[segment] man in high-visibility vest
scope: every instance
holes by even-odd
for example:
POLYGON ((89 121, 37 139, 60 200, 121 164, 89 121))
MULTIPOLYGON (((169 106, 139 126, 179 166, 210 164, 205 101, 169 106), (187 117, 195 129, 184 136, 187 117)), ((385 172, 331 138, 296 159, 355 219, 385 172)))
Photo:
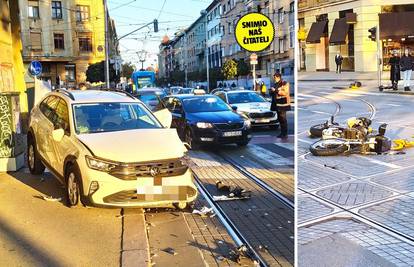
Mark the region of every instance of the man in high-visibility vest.
POLYGON ((277 112, 278 119, 280 126, 281 132, 278 138, 286 139, 288 136, 288 126, 287 119, 286 115, 287 111, 291 110, 290 99, 290 94, 289 83, 283 80, 280 73, 275 73, 273 77, 275 83, 274 84, 270 91, 270 95, 272 100, 271 106, 271 110, 277 112))

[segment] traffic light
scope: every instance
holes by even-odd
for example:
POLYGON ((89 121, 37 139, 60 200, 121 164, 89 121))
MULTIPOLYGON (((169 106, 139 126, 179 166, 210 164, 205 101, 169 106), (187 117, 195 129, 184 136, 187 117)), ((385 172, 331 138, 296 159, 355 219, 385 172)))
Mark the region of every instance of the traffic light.
POLYGON ((153 24, 154 28, 154 32, 158 32, 158 20, 156 19, 154 19, 153 24))
POLYGON ((368 30, 370 34, 368 37, 373 41, 376 41, 377 33, 377 27, 373 27, 368 30))

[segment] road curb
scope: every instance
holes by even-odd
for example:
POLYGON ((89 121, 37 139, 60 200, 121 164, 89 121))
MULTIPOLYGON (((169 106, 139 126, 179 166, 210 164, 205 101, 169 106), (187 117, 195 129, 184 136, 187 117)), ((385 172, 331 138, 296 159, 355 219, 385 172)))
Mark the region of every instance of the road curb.
POLYGON ((409 92, 405 91, 392 91, 394 90, 387 91, 383 90, 385 91, 381 91, 384 93, 393 94, 410 95, 414 95, 414 92, 410 91, 412 92, 408 91, 409 92))
POLYGON ((148 239, 146 229, 145 221, 145 217, 143 209, 123 209, 122 232, 121 257, 121 267, 145 267, 150 266, 150 256, 148 239))

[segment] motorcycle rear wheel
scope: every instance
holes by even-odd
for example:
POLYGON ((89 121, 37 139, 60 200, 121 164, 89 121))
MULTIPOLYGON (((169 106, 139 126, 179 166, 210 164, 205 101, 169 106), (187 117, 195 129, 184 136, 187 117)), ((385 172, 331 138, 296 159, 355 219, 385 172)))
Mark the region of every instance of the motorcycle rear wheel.
POLYGON ((345 143, 345 142, 339 139, 323 139, 325 140, 320 140, 311 145, 309 149, 312 154, 316 156, 333 156, 341 154, 347 151, 348 147, 345 143))

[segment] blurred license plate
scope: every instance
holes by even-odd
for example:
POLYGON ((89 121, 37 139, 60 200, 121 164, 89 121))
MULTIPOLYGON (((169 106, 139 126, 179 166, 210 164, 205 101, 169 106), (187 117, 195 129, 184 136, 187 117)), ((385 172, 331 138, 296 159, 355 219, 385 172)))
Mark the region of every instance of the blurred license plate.
POLYGON ((223 135, 225 137, 229 137, 240 136, 242 135, 242 131, 233 131, 229 132, 224 132, 223 135))
POLYGON ((256 122, 259 123, 269 123, 270 121, 270 119, 265 119, 261 118, 263 119, 257 119, 256 122))

